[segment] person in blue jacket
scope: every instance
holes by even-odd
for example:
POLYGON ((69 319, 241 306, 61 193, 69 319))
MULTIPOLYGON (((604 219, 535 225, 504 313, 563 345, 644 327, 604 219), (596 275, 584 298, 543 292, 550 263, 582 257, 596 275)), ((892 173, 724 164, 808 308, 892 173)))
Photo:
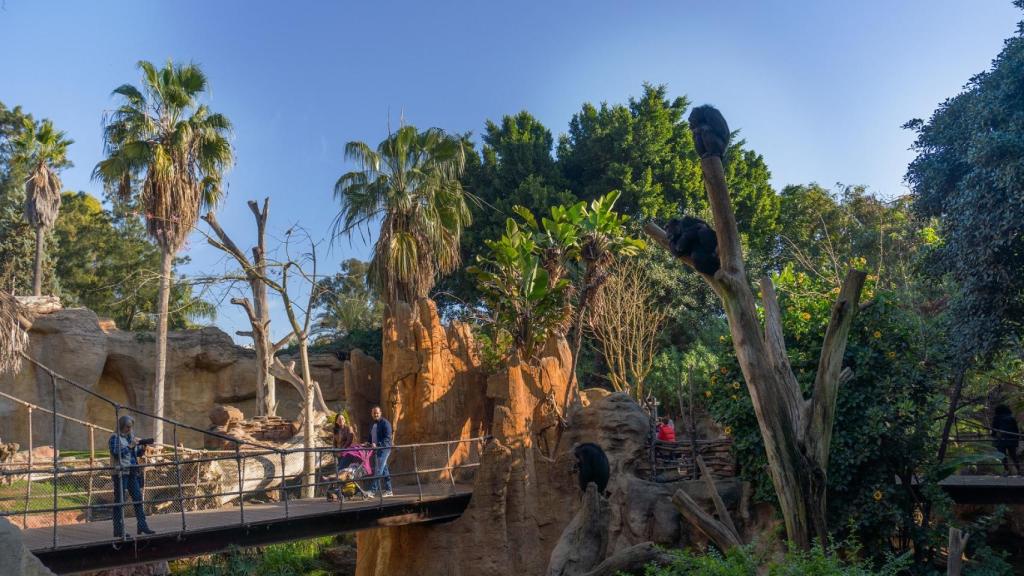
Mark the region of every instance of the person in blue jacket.
POLYGON ((374 476, 379 477, 372 480, 371 490, 374 494, 379 491, 381 479, 384 485, 382 496, 387 497, 393 496, 388 460, 393 444, 393 429, 391 423, 383 417, 380 406, 374 406, 371 411, 372 423, 370 427, 368 439, 373 449, 374 457, 374 476))
POLYGON ((140 443, 133 433, 134 419, 128 415, 123 415, 117 420, 118 431, 109 438, 109 448, 113 470, 112 480, 115 504, 112 509, 114 536, 118 538, 124 538, 124 521, 123 517, 124 491, 128 491, 130 497, 133 501, 138 533, 142 535, 154 534, 147 524, 141 493, 142 476, 138 466, 138 456, 144 456, 147 442, 140 443))

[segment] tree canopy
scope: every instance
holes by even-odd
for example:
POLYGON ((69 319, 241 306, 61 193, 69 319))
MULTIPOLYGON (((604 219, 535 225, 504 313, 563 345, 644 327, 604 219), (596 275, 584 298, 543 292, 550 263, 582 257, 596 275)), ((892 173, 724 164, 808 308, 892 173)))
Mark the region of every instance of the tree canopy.
MULTIPOLYGON (((964 363, 977 356, 990 357, 1008 337, 1021 337, 1024 314, 1024 81, 1024 22, 1020 23, 1016 35, 1008 39, 989 70, 972 77, 962 93, 943 102, 928 121, 915 120, 906 125, 918 133, 914 148, 918 155, 909 166, 906 178, 915 195, 915 206, 921 214, 941 219, 941 242, 930 261, 932 272, 951 275, 961 287, 950 311, 958 326, 953 341, 956 356, 964 363)), ((1024 0, 1015 0, 1015 5, 1024 9, 1024 0)))

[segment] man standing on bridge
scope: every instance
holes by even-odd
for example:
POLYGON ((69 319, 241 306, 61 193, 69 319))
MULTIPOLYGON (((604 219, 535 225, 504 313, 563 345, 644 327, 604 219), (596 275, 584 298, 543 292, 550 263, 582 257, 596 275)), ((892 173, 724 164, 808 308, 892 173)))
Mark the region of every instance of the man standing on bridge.
POLYGON ((138 535, 155 534, 148 526, 145 515, 141 490, 142 482, 141 472, 138 467, 138 457, 144 455, 148 444, 152 444, 152 439, 137 439, 133 433, 134 419, 128 415, 123 415, 117 421, 118 431, 110 437, 109 444, 111 462, 114 472, 112 476, 114 501, 112 513, 114 536, 118 538, 124 538, 124 525, 123 512, 124 492, 127 491, 134 504, 138 535))
POLYGON ((371 490, 375 495, 380 489, 380 483, 382 478, 384 485, 382 496, 389 497, 393 495, 388 460, 393 443, 393 431, 391 423, 383 417, 380 406, 374 406, 371 411, 371 415, 373 422, 370 428, 369 438, 374 454, 374 474, 377 478, 372 481, 371 490))

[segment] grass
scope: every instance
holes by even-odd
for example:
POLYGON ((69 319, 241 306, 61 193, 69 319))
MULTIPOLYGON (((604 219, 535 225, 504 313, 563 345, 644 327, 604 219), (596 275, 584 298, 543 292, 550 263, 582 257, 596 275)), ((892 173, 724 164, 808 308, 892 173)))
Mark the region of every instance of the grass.
MULTIPOLYGON (((18 513, 48 511, 53 510, 53 483, 45 481, 33 481, 32 486, 32 495, 26 506, 25 497, 28 480, 18 480, 9 485, 0 485, 0 511, 18 513)), ((57 503, 59 508, 82 506, 88 505, 88 498, 86 494, 69 496, 68 494, 87 491, 84 487, 80 487, 68 485, 58 485, 58 496, 57 503)))
POLYGON ((171 573, 176 576, 328 576, 332 573, 319 558, 322 551, 336 543, 334 536, 267 546, 254 549, 236 549, 227 553, 193 559, 171 562, 171 573))

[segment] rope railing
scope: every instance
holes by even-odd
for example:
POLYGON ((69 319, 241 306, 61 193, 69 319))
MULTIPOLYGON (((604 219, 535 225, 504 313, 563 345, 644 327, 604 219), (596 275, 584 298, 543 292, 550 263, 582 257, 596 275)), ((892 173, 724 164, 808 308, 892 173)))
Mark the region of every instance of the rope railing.
MULTIPOLYGON (((173 532, 186 533, 196 514, 213 509, 237 510, 237 517, 229 525, 244 525, 253 503, 276 503, 280 510, 275 517, 290 519, 295 512, 292 503, 311 491, 316 499, 337 493, 340 506, 385 506, 384 484, 388 479, 405 501, 454 495, 458 485, 472 480, 488 437, 396 445, 390 448, 390 474, 378 476, 355 464, 342 471, 342 464, 349 464, 359 452, 373 460, 385 449, 358 446, 342 449, 323 446, 306 447, 293 444, 276 446, 203 429, 117 403, 61 375, 28 356, 23 356, 49 378, 53 401, 49 409, 0 391, 0 403, 8 402, 21 411, 27 426, 27 449, 18 460, 0 463, 0 515, 23 528, 52 528, 48 548, 61 547, 61 526, 116 520, 119 515, 124 523, 141 513, 150 518, 177 515, 173 532), (113 434, 113 429, 59 413, 59 381, 107 404, 114 412, 114 422, 125 412, 163 421, 172 443, 154 448, 154 453, 140 457, 137 466, 110 462, 106 437, 97 454, 95 433, 113 434), (57 423, 85 427, 89 450, 62 454, 58 447, 61 436, 57 423), (198 450, 185 448, 179 440, 182 431, 196 432, 234 446, 227 450, 198 450), (49 435, 53 454, 44 461, 34 456, 34 437, 49 435), (131 475, 142 480, 137 501, 122 493, 122 479, 131 475), (309 471, 303 463, 312 455, 315 469, 309 471), (354 485, 354 494, 339 488, 354 485)), ((113 527, 107 537, 113 542, 120 541, 113 527)), ((161 531, 166 534, 168 523, 162 520, 161 531)))

